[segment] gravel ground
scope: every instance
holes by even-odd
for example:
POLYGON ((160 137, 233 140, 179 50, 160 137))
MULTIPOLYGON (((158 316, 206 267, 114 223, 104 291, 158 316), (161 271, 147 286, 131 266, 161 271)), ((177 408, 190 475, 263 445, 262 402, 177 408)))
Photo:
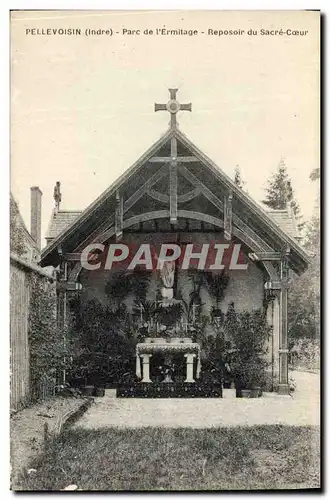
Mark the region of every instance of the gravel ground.
POLYGON ((85 400, 76 398, 62 398, 58 397, 37 404, 22 410, 12 416, 10 420, 11 446, 11 464, 12 486, 14 486, 19 473, 27 469, 31 460, 42 450, 44 441, 44 424, 48 423, 49 432, 52 432, 59 418, 69 411, 78 409, 85 400))
POLYGON ((224 390, 224 397, 211 399, 202 398, 190 399, 136 399, 114 398, 114 391, 107 390, 104 398, 97 398, 95 402, 75 425, 76 428, 95 429, 105 427, 131 428, 151 426, 156 427, 179 427, 204 428, 216 426, 248 426, 268 424, 268 425, 277 424, 302 426, 311 425, 320 425, 320 400, 319 375, 311 373, 293 372, 290 374, 296 379, 297 387, 293 396, 281 396, 274 393, 265 393, 260 399, 236 399, 234 390, 224 390))

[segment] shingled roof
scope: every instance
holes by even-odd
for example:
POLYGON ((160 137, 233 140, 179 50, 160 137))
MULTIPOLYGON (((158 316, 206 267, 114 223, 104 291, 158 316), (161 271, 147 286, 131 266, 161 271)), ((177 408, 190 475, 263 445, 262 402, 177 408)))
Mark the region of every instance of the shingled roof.
POLYGON ((46 236, 47 243, 51 241, 71 225, 82 212, 77 210, 59 210, 56 214, 55 209, 51 216, 46 236))
POLYGON ((284 210, 266 210, 268 214, 282 230, 287 234, 293 238, 300 240, 300 238, 297 226, 295 217, 288 208, 284 210))

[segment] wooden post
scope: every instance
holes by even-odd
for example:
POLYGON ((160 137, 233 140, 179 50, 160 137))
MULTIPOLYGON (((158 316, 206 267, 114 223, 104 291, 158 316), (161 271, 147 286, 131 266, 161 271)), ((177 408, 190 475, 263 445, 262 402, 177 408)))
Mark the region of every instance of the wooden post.
POLYGON ((228 196, 225 196, 224 201, 224 236, 225 240, 230 241, 232 236, 232 194, 233 193, 229 192, 228 196))
POLYGON ((288 273, 289 271, 287 257, 283 257, 280 264, 281 268, 280 275, 281 280, 280 301, 280 332, 279 345, 279 381, 278 390, 279 394, 289 394, 288 371, 288 320, 287 316, 288 308, 288 273))
POLYGON ((115 227, 116 241, 118 241, 122 239, 123 233, 123 198, 120 194, 118 190, 116 192, 116 198, 115 219, 115 227))
POLYGON ((170 224, 177 224, 177 142, 175 137, 171 137, 171 152, 170 175, 170 224))
MULTIPOLYGON (((63 331, 63 339, 64 347, 66 346, 66 342, 65 331, 67 315, 67 293, 65 287, 57 287, 57 324, 59 329, 63 331)), ((60 264, 60 270, 58 274, 58 282, 62 283, 67 281, 67 262, 62 260, 60 264)), ((63 384, 67 383, 66 382, 66 371, 64 367, 62 374, 63 378, 63 384)))

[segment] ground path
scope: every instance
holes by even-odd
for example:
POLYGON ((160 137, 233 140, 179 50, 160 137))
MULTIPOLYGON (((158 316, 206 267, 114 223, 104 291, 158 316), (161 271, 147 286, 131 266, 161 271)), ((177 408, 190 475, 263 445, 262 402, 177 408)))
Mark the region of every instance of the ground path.
POLYGON ((320 411, 319 407, 320 399, 319 374, 300 372, 291 372, 297 384, 296 390, 292 396, 280 396, 274 393, 267 393, 257 399, 245 399, 235 398, 235 390, 224 390, 224 398, 162 399, 154 399, 114 398, 114 391, 107 390, 105 397, 96 399, 93 405, 75 425, 81 427, 89 429, 107 427, 133 428, 150 426, 155 427, 180 427, 203 428, 217 426, 247 426, 269 424, 278 424, 303 426, 308 425, 319 425, 319 419, 320 411))

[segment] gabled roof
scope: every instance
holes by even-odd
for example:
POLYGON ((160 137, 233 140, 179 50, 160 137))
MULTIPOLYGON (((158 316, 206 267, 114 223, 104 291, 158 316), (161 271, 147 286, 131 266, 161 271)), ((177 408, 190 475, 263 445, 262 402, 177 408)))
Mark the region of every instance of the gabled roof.
POLYGON ((197 159, 199 166, 194 175, 201 174, 200 183, 208 178, 209 186, 213 191, 221 188, 231 191, 242 212, 247 214, 248 220, 252 221, 260 227, 266 238, 271 238, 278 248, 290 247, 291 251, 289 259, 295 262, 295 269, 301 272, 308 266, 308 256, 295 239, 297 233, 294 224, 294 220, 288 211, 272 211, 268 213, 246 193, 236 186, 233 180, 227 175, 210 159, 197 148, 183 133, 176 128, 171 128, 115 182, 88 207, 82 213, 61 211, 52 220, 47 237, 51 238, 54 234, 54 238, 43 251, 41 257, 41 265, 49 265, 58 260, 57 247, 66 246, 65 251, 71 252, 107 217, 114 212, 115 200, 115 193, 120 188, 121 192, 126 191, 125 195, 130 196, 159 170, 159 164, 149 162, 151 157, 164 156, 164 150, 168 145, 172 137, 176 137, 181 148, 197 159))

